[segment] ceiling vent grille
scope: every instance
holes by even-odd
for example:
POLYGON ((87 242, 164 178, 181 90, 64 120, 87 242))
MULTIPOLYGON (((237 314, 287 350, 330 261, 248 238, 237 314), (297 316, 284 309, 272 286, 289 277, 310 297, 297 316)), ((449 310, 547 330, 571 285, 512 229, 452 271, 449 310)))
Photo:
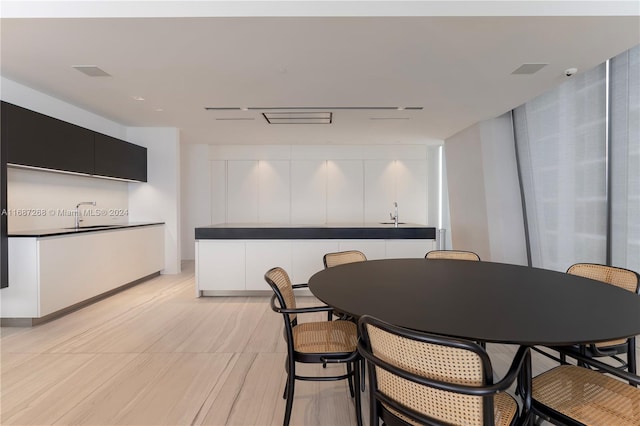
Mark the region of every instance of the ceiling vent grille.
POLYGON ((547 66, 549 64, 543 63, 525 63, 512 72, 511 74, 518 74, 520 75, 533 74, 539 71, 543 68, 547 66))
POLYGON ((110 77, 112 76, 100 68, 96 66, 92 66, 77 65, 71 67, 82 73, 88 76, 93 77, 110 77))

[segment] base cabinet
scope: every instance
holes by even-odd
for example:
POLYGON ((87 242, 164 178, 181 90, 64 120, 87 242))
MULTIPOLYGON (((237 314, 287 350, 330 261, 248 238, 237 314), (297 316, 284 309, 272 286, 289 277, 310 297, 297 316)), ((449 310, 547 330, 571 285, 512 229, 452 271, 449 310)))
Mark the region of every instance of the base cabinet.
POLYGON ((361 250, 370 260, 389 258, 414 258, 423 257, 429 251, 435 249, 435 240, 424 239, 390 240, 315 240, 196 240, 196 295, 240 295, 247 292, 264 291, 271 292, 264 278, 265 272, 273 267, 280 266, 288 272, 293 283, 306 283, 312 275, 324 268, 323 257, 325 253, 348 250, 361 250))
POLYGON ((158 225, 52 237, 35 238, 9 238, 10 276, 11 286, 0 290, 2 318, 41 318, 160 271, 164 268, 164 225, 158 225))

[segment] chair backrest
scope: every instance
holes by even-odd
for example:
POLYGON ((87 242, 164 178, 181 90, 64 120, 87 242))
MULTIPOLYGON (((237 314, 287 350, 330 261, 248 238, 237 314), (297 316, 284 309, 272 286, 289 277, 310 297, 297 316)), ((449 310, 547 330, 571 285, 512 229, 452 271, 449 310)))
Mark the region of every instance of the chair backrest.
POLYGON ((493 396, 478 396, 446 391, 424 383, 425 380, 447 385, 483 386, 491 383, 493 374, 490 361, 486 353, 479 345, 472 342, 421 333, 394 326, 372 317, 365 315, 359 320, 360 334, 362 339, 359 349, 364 357, 376 367, 370 370, 372 391, 384 407, 398 417, 407 416, 420 423, 435 419, 448 424, 481 425, 493 422, 493 396))
POLYGON ((344 251, 324 254, 323 261, 325 269, 339 265, 345 264, 365 261, 367 260, 366 256, 362 252, 355 250, 351 250, 347 251, 344 251))
POLYGON ((622 268, 590 263, 577 263, 568 268, 567 273, 603 282, 623 288, 634 293, 638 293, 640 288, 640 277, 636 272, 622 268))
POLYGON ((475 253, 470 251, 450 250, 433 250, 426 253, 425 258, 428 259, 448 259, 461 260, 476 261, 480 261, 480 257, 475 253))
MULTIPOLYGON (((270 286, 274 292, 276 298, 280 304, 280 308, 291 309, 296 309, 296 303, 290 278, 285 270, 280 267, 275 267, 266 272, 264 276, 265 280, 270 286)), ((294 321, 296 318, 296 314, 289 314, 289 321, 294 321)))

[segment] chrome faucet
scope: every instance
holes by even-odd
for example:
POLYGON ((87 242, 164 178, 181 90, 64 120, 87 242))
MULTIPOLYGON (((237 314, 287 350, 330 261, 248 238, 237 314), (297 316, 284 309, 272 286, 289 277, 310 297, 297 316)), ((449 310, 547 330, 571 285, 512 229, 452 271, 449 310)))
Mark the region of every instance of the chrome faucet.
POLYGON ((80 217, 80 211, 79 207, 83 205, 90 205, 95 206, 96 202, 94 201, 90 201, 92 202, 81 202, 76 205, 75 214, 75 227, 77 230, 80 226, 80 222, 84 221, 80 217))
POLYGON ((398 228, 398 203, 396 202, 394 202, 395 211, 395 215, 392 215, 390 212, 390 219, 394 221, 394 227, 398 228))

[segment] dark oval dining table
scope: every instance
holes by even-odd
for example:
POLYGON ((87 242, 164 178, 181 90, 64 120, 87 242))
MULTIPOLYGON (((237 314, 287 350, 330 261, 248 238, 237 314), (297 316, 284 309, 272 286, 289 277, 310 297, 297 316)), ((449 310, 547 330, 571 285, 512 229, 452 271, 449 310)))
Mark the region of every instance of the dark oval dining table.
POLYGON ((593 280, 564 273, 530 267, 499 263, 436 259, 385 259, 348 264, 326 269, 314 274, 309 281, 309 289, 320 300, 330 306, 356 317, 368 314, 393 324, 416 330, 448 336, 488 342, 516 344, 528 346, 538 345, 557 346, 605 341, 640 334, 640 296, 620 288, 593 280))

